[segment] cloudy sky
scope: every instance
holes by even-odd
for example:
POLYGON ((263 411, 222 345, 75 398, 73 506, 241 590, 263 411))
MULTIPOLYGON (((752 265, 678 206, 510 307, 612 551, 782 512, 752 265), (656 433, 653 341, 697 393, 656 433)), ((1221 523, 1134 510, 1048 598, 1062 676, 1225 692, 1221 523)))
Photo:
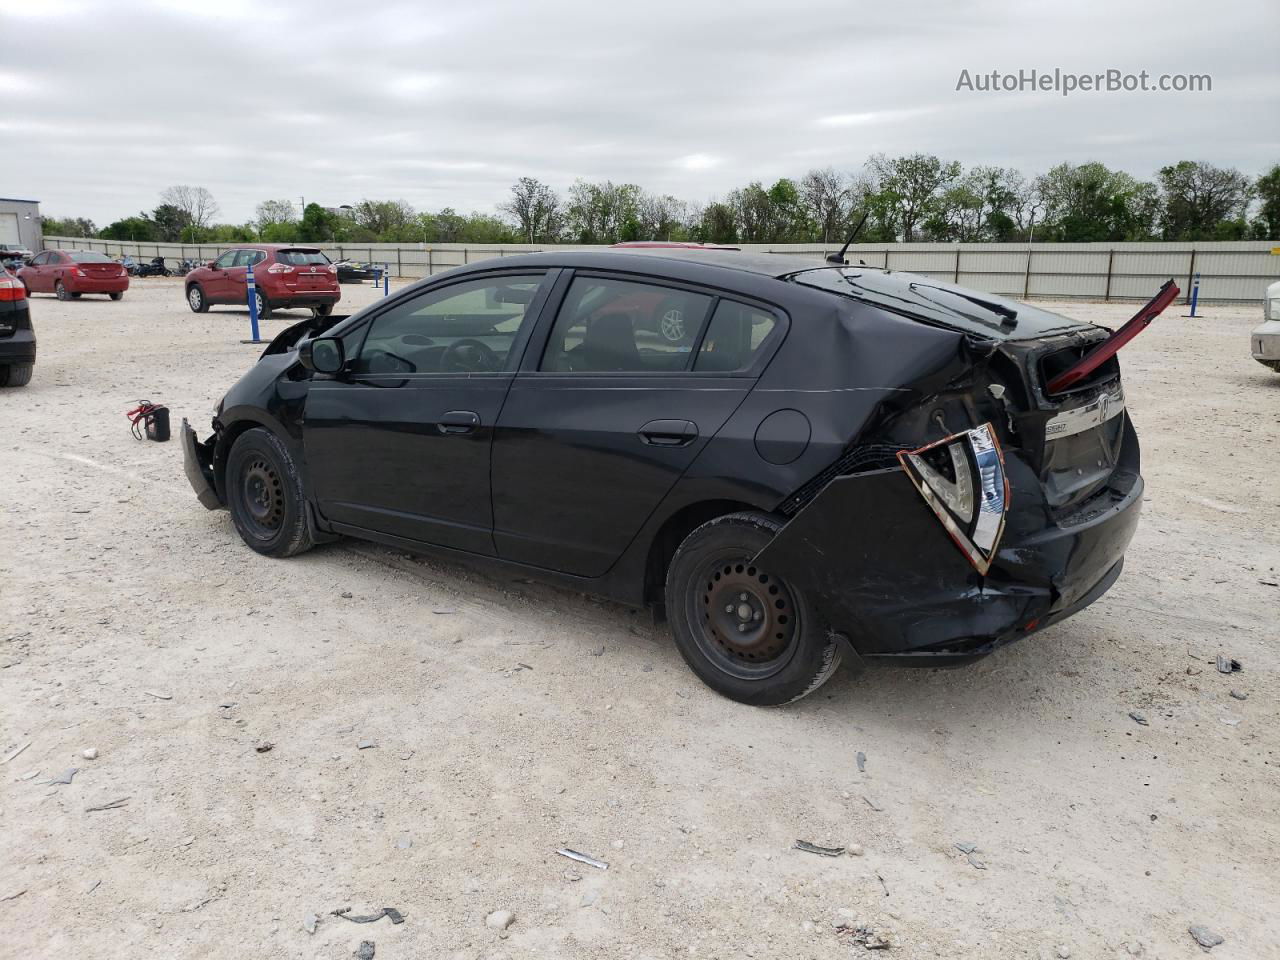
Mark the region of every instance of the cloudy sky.
POLYGON ((0 195, 39 199, 46 216, 88 216, 100 224, 157 204, 158 191, 177 182, 210 187, 227 222, 248 220, 260 199, 301 197, 328 205, 401 197, 420 209, 493 210, 517 175, 534 175, 562 189, 578 177, 629 182, 703 201, 753 179, 769 180, 823 165, 854 171, 870 153, 930 152, 971 164, 988 162, 1040 173, 1056 162, 1097 159, 1144 177, 1177 158, 1201 159, 1258 173, 1280 160, 1280 98, 1276 52, 1280 7, 1274 0, 1030 3, 1025 0, 866 2, 655 0, 627 3, 510 0, 431 3, 264 0, 34 0, 5 4, 1 14, 0 195), (1043 71, 1211 74, 1212 93, 957 92, 960 73, 1043 71))

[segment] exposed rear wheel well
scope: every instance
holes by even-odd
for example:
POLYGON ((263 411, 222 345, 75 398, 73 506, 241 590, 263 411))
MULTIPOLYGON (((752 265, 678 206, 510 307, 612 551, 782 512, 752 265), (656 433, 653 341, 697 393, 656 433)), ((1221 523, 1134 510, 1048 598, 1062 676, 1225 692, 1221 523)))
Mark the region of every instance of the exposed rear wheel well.
POLYGON ((712 500, 690 504, 669 517, 652 540, 646 562, 644 582, 644 599, 646 603, 663 603, 667 570, 678 546, 694 529, 717 517, 737 512, 758 510, 756 506, 738 501, 728 500, 712 500))

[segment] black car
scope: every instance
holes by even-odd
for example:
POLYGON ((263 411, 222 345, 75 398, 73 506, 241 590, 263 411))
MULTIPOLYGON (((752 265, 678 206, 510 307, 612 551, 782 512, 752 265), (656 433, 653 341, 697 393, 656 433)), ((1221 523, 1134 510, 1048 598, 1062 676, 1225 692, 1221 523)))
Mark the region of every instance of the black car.
POLYGON ((36 357, 36 340, 30 317, 27 294, 23 281, 6 269, 0 268, 0 387, 11 386, 24 386, 30 382, 36 357))
POLYGON ((383 271, 380 266, 348 260, 335 261, 334 265, 337 269, 337 278, 340 283, 360 283, 370 279, 376 283, 380 280, 383 271))
POLYGON ((777 705, 819 688, 844 659, 931 666, 965 663, 1075 613, 1101 596, 1117 579, 1143 498, 1138 452, 1108 331, 1026 305, 917 276, 788 257, 695 249, 538 253, 481 262, 423 280, 350 317, 314 318, 283 331, 218 406, 211 437, 201 442, 183 422, 186 473, 206 508, 227 507, 245 543, 266 556, 288 557, 341 533, 403 548, 486 558, 592 593, 664 609, 682 655, 707 685, 741 702, 777 705), (674 303, 686 319, 688 337, 666 338, 649 310, 671 310, 674 303))

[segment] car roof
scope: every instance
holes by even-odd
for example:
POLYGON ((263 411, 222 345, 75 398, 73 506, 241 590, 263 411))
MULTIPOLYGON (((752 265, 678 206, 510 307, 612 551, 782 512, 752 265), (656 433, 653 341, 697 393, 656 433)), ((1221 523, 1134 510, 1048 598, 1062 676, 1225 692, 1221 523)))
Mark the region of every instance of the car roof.
POLYGON ((478 261, 470 266, 490 269, 523 266, 614 269, 662 274, 664 266, 676 268, 692 266, 711 268, 711 272, 734 271, 770 278, 782 278, 801 271, 824 267, 821 258, 784 254, 755 253, 703 247, 628 247, 599 250, 567 250, 505 256, 498 260, 478 261))

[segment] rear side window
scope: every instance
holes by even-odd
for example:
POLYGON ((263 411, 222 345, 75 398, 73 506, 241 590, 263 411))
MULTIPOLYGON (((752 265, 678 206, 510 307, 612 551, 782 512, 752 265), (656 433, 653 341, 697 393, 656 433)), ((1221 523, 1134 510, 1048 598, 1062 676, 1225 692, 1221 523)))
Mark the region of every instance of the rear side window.
POLYGON ((326 265, 330 263, 328 257, 319 250, 311 250, 291 249, 277 251, 276 258, 278 262, 293 266, 326 265))
POLYGON ((78 251, 68 254, 71 261, 77 263, 114 263, 115 261, 101 253, 88 251, 78 251))
POLYGON ((680 372, 690 369, 694 347, 709 314, 712 298, 703 294, 645 283, 604 278, 578 277, 571 283, 553 328, 539 369, 557 372, 680 372))
POLYGON ((715 371, 724 372, 740 370, 750 366, 762 346, 776 327, 777 321, 773 315, 758 308, 728 300, 721 300, 716 308, 694 364, 694 371, 715 371))

